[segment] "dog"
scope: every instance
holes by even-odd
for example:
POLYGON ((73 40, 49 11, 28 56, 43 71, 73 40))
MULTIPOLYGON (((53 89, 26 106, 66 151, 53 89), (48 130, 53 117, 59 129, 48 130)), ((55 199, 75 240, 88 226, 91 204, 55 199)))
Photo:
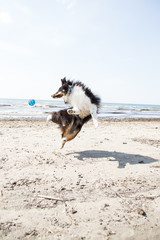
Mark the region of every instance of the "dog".
POLYGON ((67 110, 67 111, 69 115, 78 115, 81 119, 85 119, 87 116, 91 115, 93 122, 96 128, 98 126, 97 115, 98 110, 100 106, 100 101, 101 101, 99 97, 94 95, 89 88, 86 87, 83 83, 79 82, 80 81, 75 82, 68 80, 67 81, 64 77, 61 81, 62 85, 55 94, 54 93, 51 97, 55 98, 59 98, 63 97, 65 103, 69 104, 73 107, 67 110))
POLYGON ((91 115, 89 115, 83 118, 83 119, 81 118, 77 115, 70 115, 67 111, 72 109, 65 109, 55 112, 53 112, 47 116, 47 122, 50 121, 54 122, 54 123, 58 124, 61 131, 62 143, 61 149, 63 148, 66 142, 71 140, 75 138, 80 131, 83 125, 88 122, 91 118, 91 115))

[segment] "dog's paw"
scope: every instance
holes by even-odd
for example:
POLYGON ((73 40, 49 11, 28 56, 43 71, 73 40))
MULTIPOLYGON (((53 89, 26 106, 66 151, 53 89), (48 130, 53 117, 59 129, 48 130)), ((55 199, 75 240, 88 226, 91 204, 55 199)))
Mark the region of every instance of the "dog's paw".
POLYGON ((69 115, 72 115, 77 113, 72 109, 68 109, 67 111, 69 115))
POLYGON ((61 149, 62 149, 67 141, 65 137, 63 137, 62 140, 62 144, 61 149))
POLYGON ((96 129, 98 126, 98 121, 94 121, 94 125, 96 129))

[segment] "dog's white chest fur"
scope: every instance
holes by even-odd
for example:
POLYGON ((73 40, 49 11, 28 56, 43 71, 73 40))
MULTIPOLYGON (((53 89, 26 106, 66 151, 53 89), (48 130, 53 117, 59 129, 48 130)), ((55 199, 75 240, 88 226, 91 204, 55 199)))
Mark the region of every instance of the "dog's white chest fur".
POLYGON ((70 114, 75 114, 79 115, 82 119, 91 114, 92 116, 93 121, 96 127, 97 125, 98 127, 97 114, 97 106, 91 102, 91 100, 85 93, 81 86, 74 86, 70 93, 65 96, 64 97, 64 101, 73 106, 73 109, 69 109, 68 112, 70 114))
POLYGON ((64 100, 68 103, 73 106, 74 110, 79 112, 79 116, 82 118, 83 118, 89 115, 90 113, 91 102, 89 97, 87 96, 86 95, 82 88, 83 87, 78 86, 74 86, 70 94, 64 97, 64 100))

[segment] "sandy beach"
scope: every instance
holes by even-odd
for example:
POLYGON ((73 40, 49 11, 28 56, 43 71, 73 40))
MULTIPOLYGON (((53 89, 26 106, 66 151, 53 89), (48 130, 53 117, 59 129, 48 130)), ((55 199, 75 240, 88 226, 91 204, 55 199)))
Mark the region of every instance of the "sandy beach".
POLYGON ((20 121, 8 121, 0 120, 0 161, 0 239, 7 239, 12 240, 16 239, 71 240, 146 240, 156 240, 160 239, 160 120, 124 120, 122 121, 108 120, 99 121, 99 126, 96 130, 91 121, 84 126, 79 134, 76 138, 65 145, 64 149, 60 149, 61 143, 61 136, 58 128, 51 121, 48 125, 43 121, 24 120, 20 121))

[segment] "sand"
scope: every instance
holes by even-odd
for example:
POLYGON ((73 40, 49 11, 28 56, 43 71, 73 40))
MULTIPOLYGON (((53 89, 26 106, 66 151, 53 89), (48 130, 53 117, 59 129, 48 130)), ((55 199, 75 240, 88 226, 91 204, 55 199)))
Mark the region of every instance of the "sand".
POLYGON ((61 142, 61 138, 59 130, 52 122, 47 125, 44 121, 3 121, 0 121, 0 239, 24 239, 35 240, 39 239, 50 240, 56 239, 77 240, 99 240, 103 239, 118 240, 148 240, 156 240, 160 239, 160 120, 120 121, 100 121, 97 129, 94 128, 92 121, 86 124, 80 133, 76 138, 65 145, 64 149, 60 150, 61 142))

